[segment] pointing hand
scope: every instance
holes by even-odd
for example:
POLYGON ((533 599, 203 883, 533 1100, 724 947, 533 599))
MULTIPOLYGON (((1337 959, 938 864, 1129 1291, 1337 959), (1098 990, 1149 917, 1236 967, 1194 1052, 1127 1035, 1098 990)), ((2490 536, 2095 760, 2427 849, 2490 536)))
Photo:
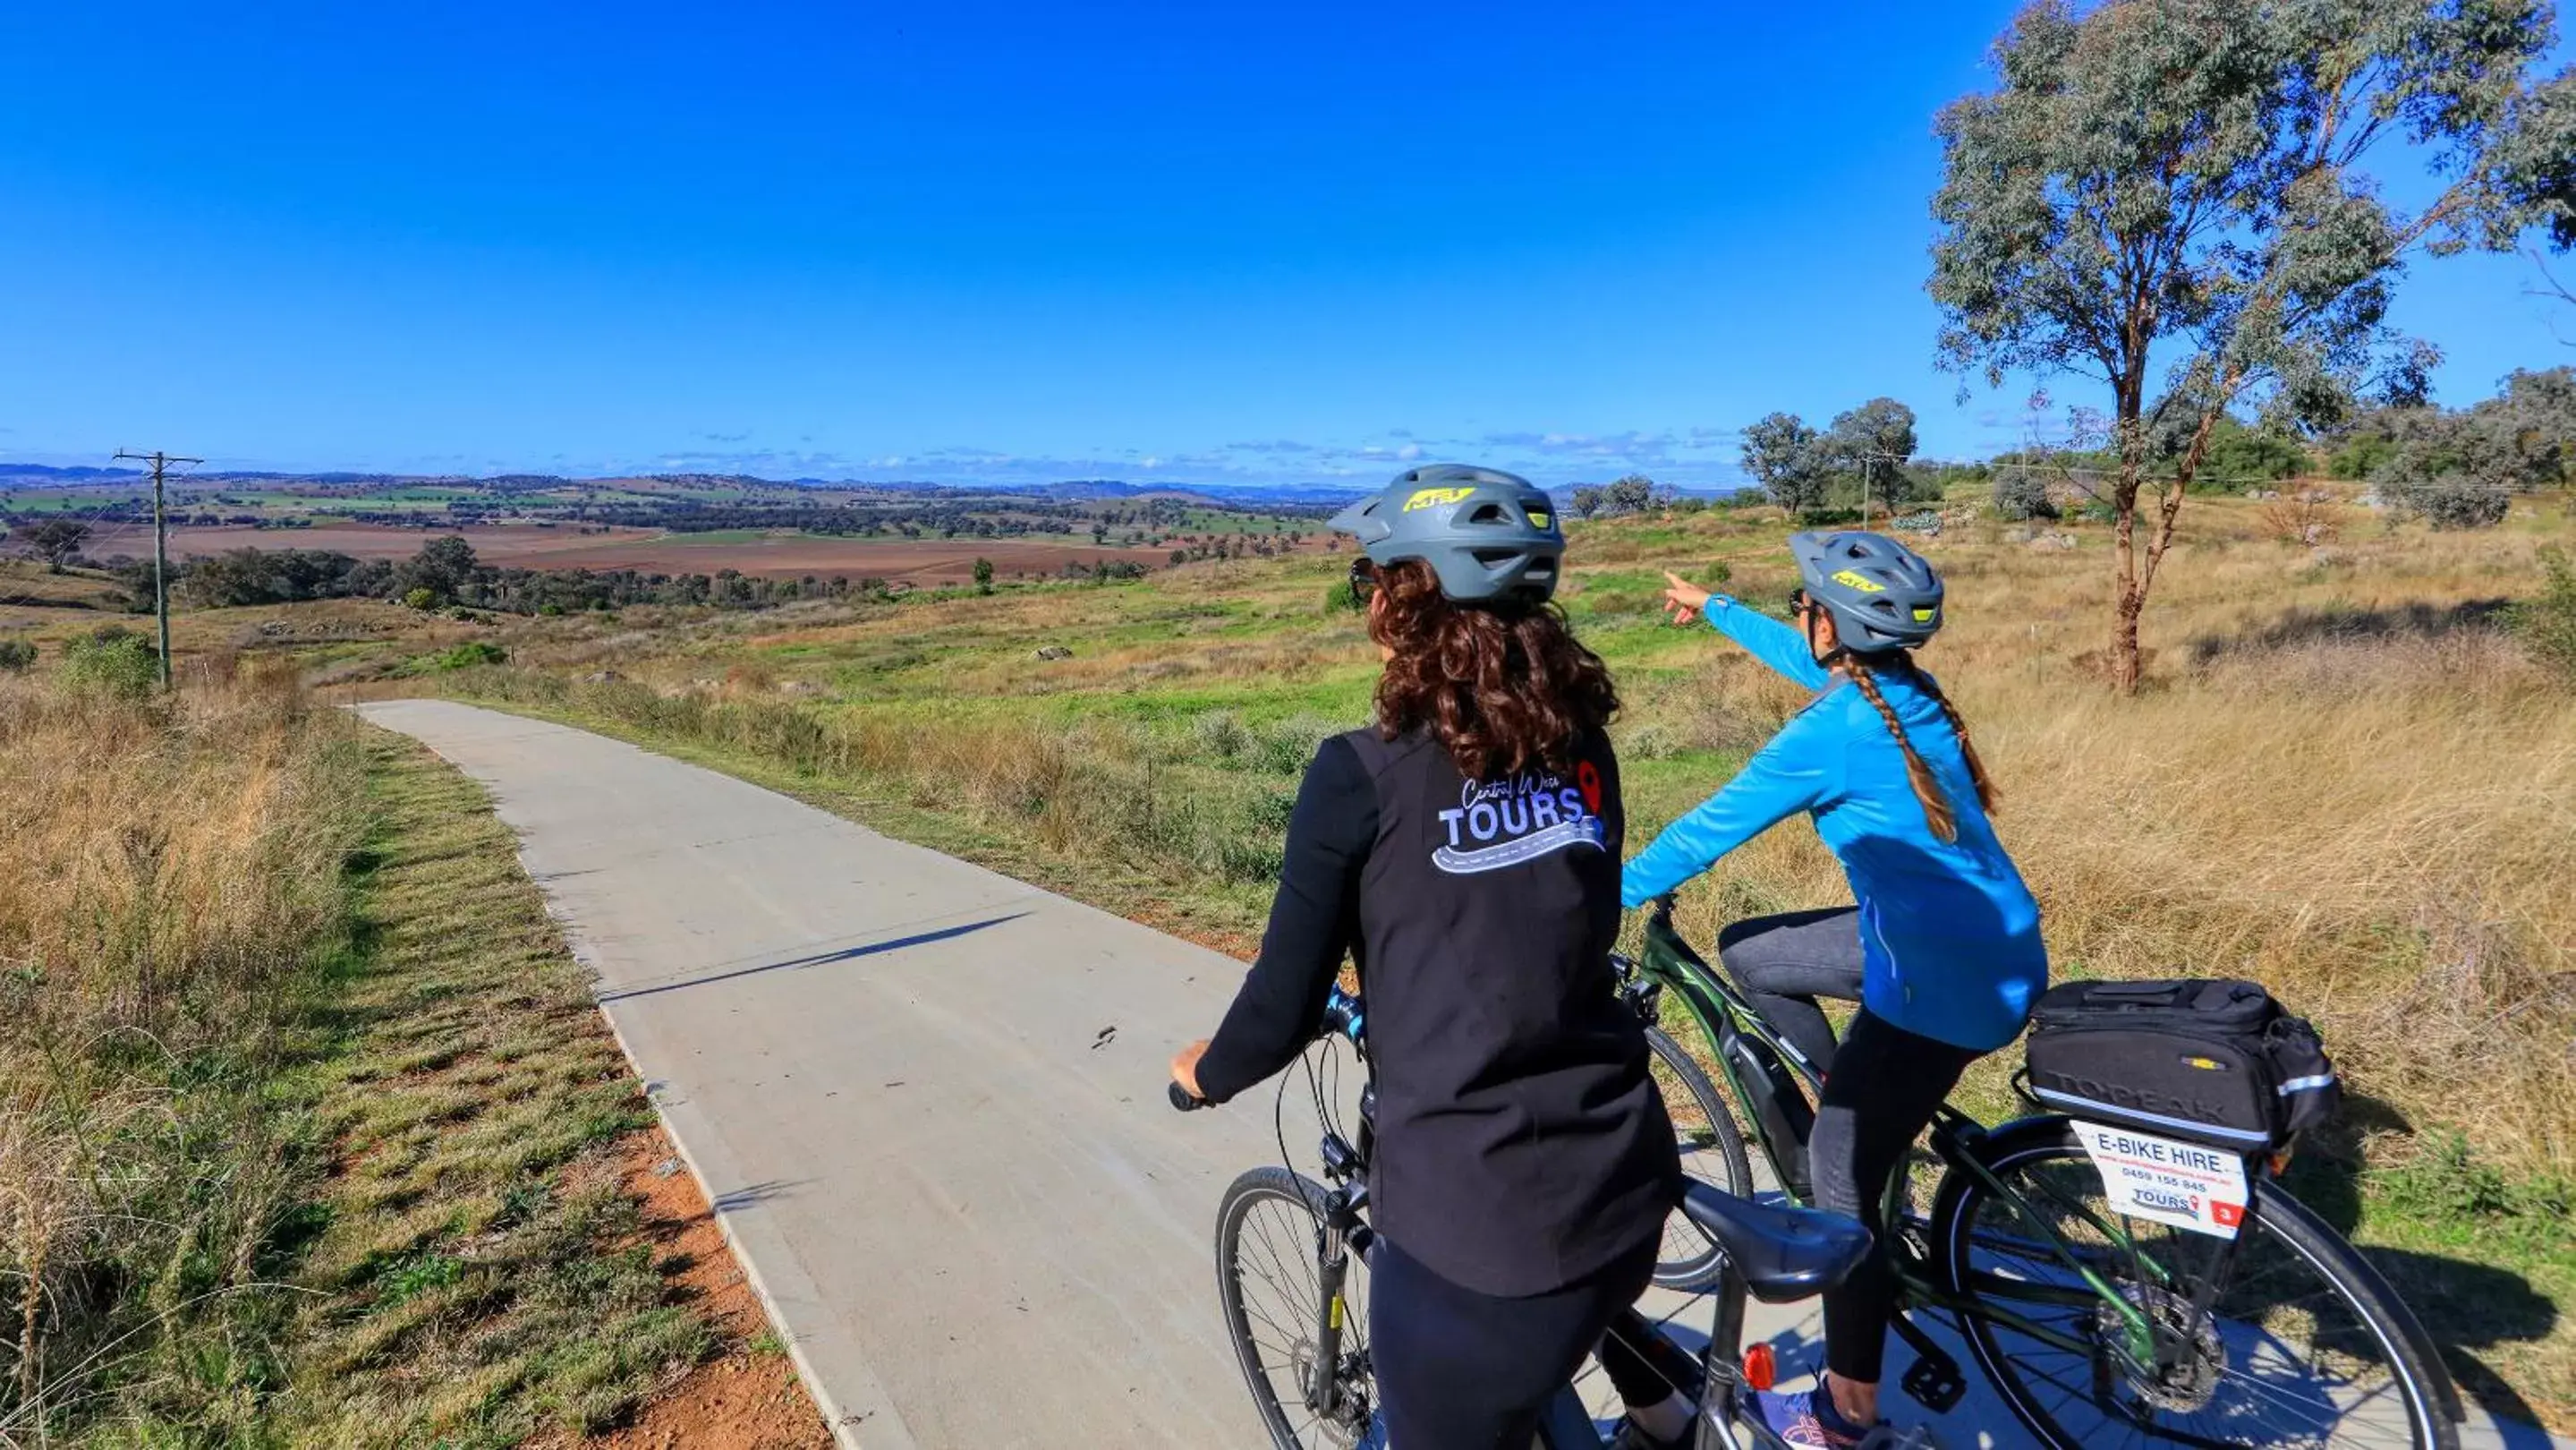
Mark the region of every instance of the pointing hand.
POLYGON ((1678 575, 1668 570, 1665 574, 1668 584, 1664 597, 1664 607, 1670 614, 1672 622, 1677 625, 1688 624, 1695 614, 1703 612, 1711 596, 1708 591, 1691 584, 1678 575))

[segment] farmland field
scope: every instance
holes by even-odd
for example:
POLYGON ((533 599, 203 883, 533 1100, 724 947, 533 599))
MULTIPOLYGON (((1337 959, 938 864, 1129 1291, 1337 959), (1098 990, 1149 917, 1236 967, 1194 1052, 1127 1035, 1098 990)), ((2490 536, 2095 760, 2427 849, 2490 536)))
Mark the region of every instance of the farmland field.
MULTIPOLYGON (((657 537, 658 531, 642 529, 593 529, 518 523, 433 529, 352 523, 322 523, 309 528, 278 528, 174 526, 169 531, 170 550, 174 558, 200 557, 245 548, 268 550, 326 550, 364 559, 395 559, 413 556, 429 538, 448 532, 464 534, 480 556, 496 562, 555 568, 555 556, 586 547, 608 547, 657 537)), ((148 525, 129 533, 120 527, 113 552, 149 555, 152 537, 148 525)))
MULTIPOLYGON (((1102 561, 1126 561, 1154 568, 1167 562, 1166 550, 1098 548, 1083 544, 1015 540, 859 538, 803 534, 727 532, 722 538, 679 533, 652 536, 581 540, 569 549, 533 551, 519 562, 550 569, 633 570, 650 573, 710 573, 729 568, 748 575, 774 578, 860 576, 953 584, 970 578, 977 558, 989 560, 999 576, 1057 574, 1069 563, 1089 566, 1102 561)), ((469 534, 480 553, 483 537, 469 534)))
MULTIPOLYGON (((174 477, 168 500, 171 554, 182 561, 243 549, 329 552, 360 560, 406 560, 441 533, 464 536, 479 559, 499 567, 712 576, 729 570, 756 579, 875 579, 919 586, 965 582, 981 558, 1004 580, 1062 575, 1070 569, 1165 567, 1174 560, 1250 551, 1272 555, 1321 547, 1315 508, 1222 499, 1185 492, 975 491, 908 485, 800 485, 700 478, 427 480, 239 479, 174 477)), ((0 526, 72 518, 88 525, 79 555, 101 565, 150 556, 149 487, 139 482, 86 482, 56 486, 0 478, 0 526)))

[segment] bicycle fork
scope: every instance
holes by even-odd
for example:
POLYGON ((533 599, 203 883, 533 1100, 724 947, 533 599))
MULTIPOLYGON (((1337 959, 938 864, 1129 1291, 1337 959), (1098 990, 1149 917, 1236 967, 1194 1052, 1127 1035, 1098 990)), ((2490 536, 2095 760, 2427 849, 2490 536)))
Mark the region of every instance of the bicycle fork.
POLYGON ((1320 1297, 1314 1334, 1315 1354, 1302 1386, 1307 1407, 1327 1421, 1363 1422, 1371 1406, 1345 1403, 1341 1346, 1348 1314, 1344 1292, 1351 1256, 1356 1253, 1365 1264, 1375 1241, 1374 1230, 1363 1220, 1368 1198, 1363 1154, 1329 1133, 1322 1146, 1327 1175, 1340 1184, 1327 1196, 1325 1216, 1317 1222, 1320 1297))

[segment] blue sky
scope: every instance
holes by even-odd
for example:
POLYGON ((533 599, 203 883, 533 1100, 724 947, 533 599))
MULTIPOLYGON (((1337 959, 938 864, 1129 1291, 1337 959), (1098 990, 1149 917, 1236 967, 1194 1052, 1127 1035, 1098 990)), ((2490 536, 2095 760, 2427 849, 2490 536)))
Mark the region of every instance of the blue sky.
MULTIPOLYGON (((1736 479, 1735 429, 1775 407, 1822 419, 1878 393, 1915 406, 1929 453, 1960 456, 2018 443, 2025 384, 1955 402, 1958 380, 1933 367, 1934 312, 1922 292, 1938 106, 1985 81, 1984 52, 2010 5, 1466 5, 634 4, 15 5, 0 31, 0 458, 70 464, 155 445, 236 466, 482 472, 700 469, 883 479, 1161 478, 1187 482, 1377 479, 1416 457, 1494 461, 1555 485, 1641 468, 1683 485, 1736 479)), ((2402 290, 2398 322, 2444 347, 2443 396, 2471 400, 2512 367, 2574 361, 2518 258, 2430 262, 2402 290)))

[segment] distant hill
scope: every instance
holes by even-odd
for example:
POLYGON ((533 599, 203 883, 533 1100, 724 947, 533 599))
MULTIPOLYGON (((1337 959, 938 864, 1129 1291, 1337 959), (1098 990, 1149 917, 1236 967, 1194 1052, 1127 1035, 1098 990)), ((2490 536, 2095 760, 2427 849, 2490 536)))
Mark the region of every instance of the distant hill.
POLYGON ((79 466, 57 467, 35 464, 0 462, 0 481, 19 486, 82 485, 138 479, 146 476, 133 469, 79 466))
MULTIPOLYGON (((896 496, 972 495, 1039 498, 1060 502, 1168 498, 1233 508, 1272 506, 1308 508, 1341 504, 1377 486, 1373 483, 1260 485, 1227 483, 1137 482, 1112 479, 1066 480, 1035 485, 917 480, 880 481, 814 478, 772 479, 746 474, 672 473, 585 476, 521 473, 482 476, 325 471, 302 473, 267 470, 195 470, 184 475, 184 486, 194 489, 226 484, 392 488, 433 486, 513 493, 625 482, 643 482, 690 489, 860 492, 896 496)), ((0 461, 0 486, 21 488, 84 487, 146 480, 149 474, 131 468, 48 465, 0 461)))

